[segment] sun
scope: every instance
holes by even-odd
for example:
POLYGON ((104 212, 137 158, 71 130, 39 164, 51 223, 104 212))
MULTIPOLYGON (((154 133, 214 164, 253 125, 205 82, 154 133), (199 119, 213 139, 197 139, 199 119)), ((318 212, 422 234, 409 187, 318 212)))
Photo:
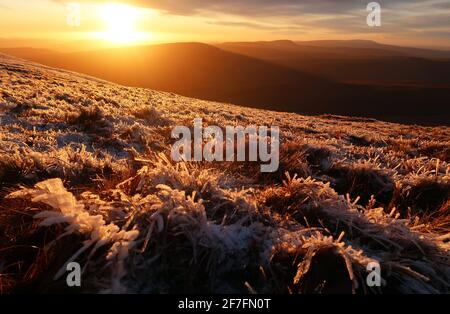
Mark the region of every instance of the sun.
POLYGON ((139 9, 125 4, 107 4, 101 6, 99 10, 100 17, 104 24, 106 29, 101 35, 102 38, 109 41, 122 44, 126 43, 130 43, 142 40, 144 36, 144 34, 136 29, 136 24, 141 17, 141 13, 139 9))

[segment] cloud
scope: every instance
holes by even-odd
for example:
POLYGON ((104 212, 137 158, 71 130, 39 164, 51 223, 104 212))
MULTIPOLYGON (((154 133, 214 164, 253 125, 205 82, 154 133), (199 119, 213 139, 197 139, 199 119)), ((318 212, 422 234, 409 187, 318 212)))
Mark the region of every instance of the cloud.
MULTIPOLYGON (((367 4, 373 0, 114 0, 133 5, 155 9, 168 15, 197 16, 207 17, 210 24, 222 25, 230 27, 243 27, 269 31, 282 28, 288 25, 292 32, 316 28, 327 30, 327 33, 339 33, 348 32, 349 34, 367 31, 366 17, 367 13, 366 9, 367 4)), ((450 15, 450 5, 448 0, 374 0, 381 4, 383 26, 377 31, 392 34, 399 33, 403 35, 409 32, 413 35, 420 29, 426 30, 430 37, 434 35, 431 29, 436 29, 436 37, 442 37, 442 33, 450 32, 450 20, 446 16, 450 15)), ((110 2, 111 0, 98 1, 78 0, 80 2, 110 2)), ((62 2, 66 0, 52 0, 62 2)))
POLYGON ((225 1, 221 0, 190 0, 186 1, 174 0, 136 0, 127 2, 132 2, 138 5, 153 7, 173 14, 180 14, 184 15, 197 14, 203 12, 217 12, 236 15, 258 16, 291 15, 297 14, 318 13, 322 14, 331 13, 337 13, 337 14, 361 7, 365 9, 364 1, 358 0, 340 0, 342 1, 330 0, 321 1, 313 0, 229 0, 225 1))
MULTIPOLYGON (((366 10, 367 4, 373 0, 225 0, 115 0, 115 1, 143 7, 156 9, 167 14, 192 16, 190 15, 199 15, 210 16, 215 14, 226 15, 231 15, 249 18, 277 17, 281 16, 290 17, 299 17, 311 15, 319 15, 333 17, 345 15, 360 16, 366 14, 366 10)), ((426 14, 429 12, 441 13, 450 11, 450 4, 445 0, 377 0, 381 5, 383 11, 394 15, 401 14, 405 12, 412 15, 417 14, 426 14)), ((111 0, 78 0, 78 2, 95 2, 99 3, 104 2, 111 2, 111 0)), ((59 2, 66 2, 69 0, 52 0, 59 2)))
MULTIPOLYGON (((184 15, 193 15, 208 12, 215 12, 234 15, 257 16, 297 15, 302 14, 345 14, 356 11, 364 11, 367 5, 371 1, 365 0, 264 0, 167 0, 116 0, 116 2, 121 2, 143 7, 147 7, 160 10, 169 14, 184 15)), ((399 4, 430 3, 434 3, 434 0, 387 0, 379 1, 384 7, 388 7, 399 4)), ((108 0, 99 0, 95 1, 79 0, 79 2, 111 2, 108 0)), ((60 2, 67 2, 64 0, 53 0, 60 2)))

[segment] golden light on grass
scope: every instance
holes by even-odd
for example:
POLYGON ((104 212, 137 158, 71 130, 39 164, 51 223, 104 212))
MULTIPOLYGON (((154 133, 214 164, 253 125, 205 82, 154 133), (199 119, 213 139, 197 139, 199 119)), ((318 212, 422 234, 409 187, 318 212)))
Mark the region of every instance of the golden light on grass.
POLYGON ((136 25, 143 16, 143 12, 139 9, 135 7, 123 4, 112 3, 99 6, 99 15, 106 28, 104 32, 100 33, 101 38, 115 43, 124 44, 133 43, 147 39, 149 34, 138 30, 136 25))

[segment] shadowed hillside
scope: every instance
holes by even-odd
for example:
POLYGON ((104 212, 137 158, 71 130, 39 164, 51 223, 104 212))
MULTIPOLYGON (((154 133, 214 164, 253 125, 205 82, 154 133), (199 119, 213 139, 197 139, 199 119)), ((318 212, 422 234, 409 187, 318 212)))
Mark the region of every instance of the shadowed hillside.
MULTIPOLYGON (((178 93, 187 96, 208 100, 234 103, 253 107, 310 114, 322 114, 326 113, 375 117, 404 122, 415 122, 431 124, 447 124, 450 116, 450 90, 441 86, 426 87, 406 84, 406 86, 385 84, 349 84, 334 82, 337 77, 319 78, 320 75, 326 76, 330 69, 335 73, 347 64, 338 62, 327 67, 327 62, 318 62, 320 67, 324 66, 325 70, 320 71, 304 69, 314 73, 308 74, 304 71, 299 71, 296 66, 284 61, 262 60, 229 52, 205 44, 188 43, 184 44, 171 44, 68 54, 46 53, 42 51, 6 50, 7 52, 45 64, 84 73, 129 86, 150 88, 178 93)), ((282 41, 273 43, 280 58, 287 51, 295 56, 297 47, 295 43, 282 41)), ((363 81, 366 68, 353 63, 349 68, 349 78, 355 76, 357 81, 363 81)), ((403 65, 410 71, 415 71, 407 65, 403 65)), ((382 73, 378 76, 385 77, 386 73, 382 73)))
POLYGON ((226 43, 217 46, 223 49, 232 52, 271 62, 302 71, 327 78, 335 81, 360 82, 368 85, 373 84, 397 85, 412 84, 427 86, 439 86, 450 87, 450 52, 400 47, 380 44, 369 41, 316 41, 295 43, 291 41, 276 41, 274 42, 254 42, 226 43))

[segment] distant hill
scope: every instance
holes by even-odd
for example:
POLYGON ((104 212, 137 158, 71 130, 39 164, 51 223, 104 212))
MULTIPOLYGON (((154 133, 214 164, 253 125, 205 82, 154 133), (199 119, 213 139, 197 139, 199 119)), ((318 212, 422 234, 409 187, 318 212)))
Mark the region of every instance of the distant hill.
POLYGON ((277 41, 273 42, 248 42, 226 43, 217 46, 223 49, 267 61, 333 80, 345 82, 354 81, 381 84, 386 83, 409 84, 413 83, 418 84, 445 86, 450 86, 450 51, 440 51, 412 48, 407 48, 380 44, 370 41, 314 41, 306 42, 277 41))
MULTIPOLYGON (((181 43, 74 53, 56 53, 40 50, 26 49, 2 51, 47 65, 83 73, 128 86, 149 88, 173 92, 195 98, 233 103, 252 107, 309 114, 321 114, 325 113, 382 117, 399 121, 426 123, 448 123, 450 114, 450 90, 443 88, 428 88, 421 86, 385 86, 378 84, 371 86, 359 84, 346 84, 333 81, 334 77, 320 78, 323 72, 301 71, 298 67, 284 63, 283 58, 287 55, 297 56, 299 49, 297 44, 288 40, 268 43, 251 43, 250 46, 262 47, 260 51, 281 58, 277 62, 273 60, 265 60, 260 56, 249 56, 220 48, 198 43, 181 43)), ((380 53, 368 48, 363 52, 358 49, 359 54, 380 53)), ((321 52, 325 55, 329 49, 324 48, 321 52)), ((355 76, 359 81, 364 78, 355 76)), ((332 55, 336 54, 334 49, 332 55)))
POLYGON ((17 48, 0 48, 0 52, 20 58, 25 59, 36 61, 43 61, 47 62, 49 60, 54 57, 60 54, 53 50, 40 48, 22 47, 17 48))
POLYGON ((318 40, 316 41, 305 41, 297 42, 295 43, 301 46, 309 46, 331 48, 354 48, 373 49, 377 49, 405 55, 407 56, 416 57, 436 59, 450 59, 450 50, 441 50, 418 48, 406 47, 384 44, 379 43, 374 41, 366 40, 318 40))
POLYGON ((387 56, 401 56, 406 55, 404 52, 394 51, 376 46, 355 46, 340 44, 342 45, 331 46, 331 43, 323 44, 320 42, 316 45, 312 42, 295 42, 287 40, 279 41, 240 42, 231 42, 215 45, 225 50, 263 58, 284 59, 288 57, 319 58, 361 58, 387 56))

